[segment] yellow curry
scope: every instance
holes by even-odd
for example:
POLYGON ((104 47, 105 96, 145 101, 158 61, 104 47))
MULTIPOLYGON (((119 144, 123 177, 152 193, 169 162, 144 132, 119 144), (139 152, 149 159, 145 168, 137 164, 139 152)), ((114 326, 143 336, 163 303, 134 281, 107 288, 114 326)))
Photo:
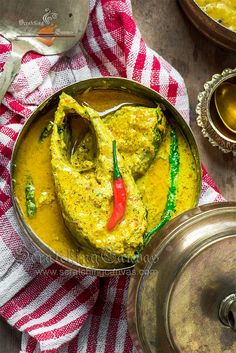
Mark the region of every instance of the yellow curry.
POLYGON ((120 266, 119 256, 124 260, 130 261, 139 249, 145 245, 145 233, 152 235, 152 230, 158 229, 168 220, 195 205, 198 189, 198 178, 197 167, 188 142, 178 127, 170 125, 160 106, 148 108, 150 101, 122 91, 107 90, 104 96, 104 90, 89 90, 74 98, 78 101, 86 101, 86 105, 80 105, 71 97, 63 94, 55 115, 55 110, 42 116, 32 124, 30 130, 23 139, 18 151, 14 176, 15 182, 15 193, 26 222, 39 237, 59 255, 77 262, 84 266, 106 268, 120 266), (119 166, 126 187, 127 201, 125 215, 112 232, 107 232, 106 223, 112 211, 113 192, 112 187, 112 173, 113 169, 111 144, 113 139, 117 140, 119 166), (137 103, 137 106, 126 106, 101 119, 96 111, 102 111, 123 102, 137 103), (26 185, 33 185, 35 208, 31 209, 33 217, 27 209, 32 200, 26 196, 26 185), (113 255, 113 262, 105 260, 113 255), (65 121, 69 122, 66 127, 65 121))
POLYGON ((221 24, 226 27, 233 31, 236 31, 236 0, 223 0, 219 1, 213 0, 195 0, 197 4, 201 7, 203 11, 207 13, 208 15, 221 24))

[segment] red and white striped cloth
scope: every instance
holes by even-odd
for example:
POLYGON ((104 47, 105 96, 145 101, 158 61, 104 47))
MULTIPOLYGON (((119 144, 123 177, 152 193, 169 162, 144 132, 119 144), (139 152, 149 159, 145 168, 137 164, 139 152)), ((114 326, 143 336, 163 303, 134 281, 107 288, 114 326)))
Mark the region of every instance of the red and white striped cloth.
MULTIPOLYGON (((0 269, 0 313, 10 324, 23 332, 21 353, 37 353, 42 352, 53 353, 102 352, 111 353, 132 352, 134 349, 127 329, 126 310, 127 290, 129 282, 129 277, 100 278, 69 273, 57 265, 51 263, 40 253, 26 246, 21 239, 21 232, 12 208, 9 183, 9 169, 12 149, 18 133, 31 113, 40 103, 57 90, 73 82, 97 76, 121 76, 138 81, 158 91, 174 105, 188 121, 189 110, 186 90, 182 77, 163 58, 146 46, 133 19, 130 0, 90 0, 90 17, 86 32, 82 40, 65 56, 54 55, 46 57, 30 52, 23 58, 20 72, 13 82, 0 107, 0 269)), ((212 180, 204 169, 202 191, 200 203, 205 203, 223 200, 212 180)), ((0 36, 0 69, 4 66, 10 51, 10 44, 0 36)))

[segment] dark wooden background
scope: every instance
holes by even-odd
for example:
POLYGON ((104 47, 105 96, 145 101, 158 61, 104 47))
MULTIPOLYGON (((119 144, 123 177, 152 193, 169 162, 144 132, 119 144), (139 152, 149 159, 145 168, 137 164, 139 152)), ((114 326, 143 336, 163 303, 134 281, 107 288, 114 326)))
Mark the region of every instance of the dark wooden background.
MULTIPOLYGON (((195 119, 195 108, 197 100, 197 94, 202 89, 204 82, 208 80, 214 73, 219 73, 226 67, 236 68, 236 54, 231 53, 217 47, 197 32, 185 17, 175 0, 132 0, 134 16, 136 20, 143 37, 148 45, 159 53, 177 69, 184 78, 186 83, 189 95, 191 108, 191 125, 199 147, 202 161, 220 189, 224 197, 229 200, 236 200, 236 181, 235 177, 236 167, 236 158, 229 154, 224 154, 215 147, 212 147, 206 139, 202 137, 200 129, 197 127, 195 119)), ((20 334, 0 319, 0 353, 14 353, 19 351, 20 347, 20 334)))

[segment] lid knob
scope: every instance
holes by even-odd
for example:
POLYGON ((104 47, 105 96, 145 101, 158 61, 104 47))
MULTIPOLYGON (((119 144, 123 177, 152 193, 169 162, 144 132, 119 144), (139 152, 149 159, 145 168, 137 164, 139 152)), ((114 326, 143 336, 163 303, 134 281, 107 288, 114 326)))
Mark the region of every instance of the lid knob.
POLYGON ((219 313, 220 320, 221 320, 223 324, 229 327, 233 330, 236 331, 236 294, 232 294, 228 296, 222 301, 222 302, 220 306, 219 313))

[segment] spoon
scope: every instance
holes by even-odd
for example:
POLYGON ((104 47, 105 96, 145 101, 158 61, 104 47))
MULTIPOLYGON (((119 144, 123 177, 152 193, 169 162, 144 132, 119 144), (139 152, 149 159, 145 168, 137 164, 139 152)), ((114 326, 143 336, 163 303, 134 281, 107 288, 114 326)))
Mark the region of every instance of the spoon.
POLYGON ((227 128, 229 130, 235 133, 236 133, 236 85, 231 83, 225 82, 218 86, 215 91, 214 96, 215 105, 219 116, 224 124, 227 128))
MULTIPOLYGON (((139 103, 133 103, 135 102, 130 103, 126 102, 122 102, 124 103, 121 103, 108 109, 101 111, 97 111, 97 112, 101 118, 102 118, 109 114, 114 113, 120 109, 121 108, 125 106, 135 106, 150 107, 150 106, 139 103)), ((87 102, 83 101, 81 104, 91 108, 91 107, 87 102)))
POLYGON ((50 55, 59 54, 72 48, 78 41, 84 32, 86 27, 89 13, 89 0, 69 0, 65 1, 49 0, 42 0, 38 1, 32 0, 1 0, 1 11, 0 32, 5 38, 11 42, 12 46, 11 54, 4 66, 4 70, 0 74, 0 104, 10 84, 18 72, 20 67, 22 57, 29 51, 33 51, 45 55, 50 55))

